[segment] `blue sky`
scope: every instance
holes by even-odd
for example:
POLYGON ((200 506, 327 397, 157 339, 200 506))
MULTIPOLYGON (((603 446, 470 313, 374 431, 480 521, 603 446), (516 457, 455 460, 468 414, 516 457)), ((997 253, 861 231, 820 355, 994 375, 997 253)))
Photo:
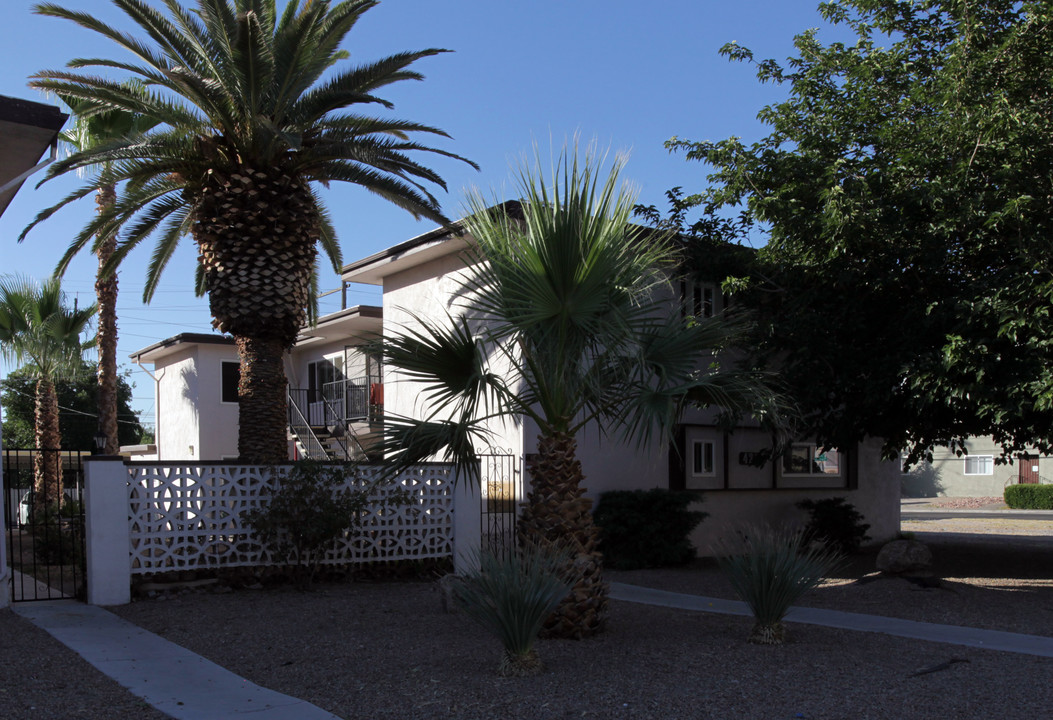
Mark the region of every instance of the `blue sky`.
MULTIPOLYGON (((395 103, 394 116, 444 128, 453 138, 431 143, 479 163, 481 172, 446 158, 421 156, 448 181, 449 193, 440 196, 447 216, 459 216, 466 188, 505 198, 511 191, 508 169, 538 144, 544 153, 576 135, 603 148, 630 153, 624 177, 637 185, 641 202, 662 204, 665 190, 678 185, 692 191, 705 186, 705 167, 668 154, 662 143, 674 136, 715 140, 734 135, 750 140, 764 133, 755 116, 763 106, 783 97, 780 88, 758 83, 751 66, 728 62, 717 51, 732 40, 753 50, 757 58, 791 56, 793 35, 808 28, 823 26, 815 0, 655 0, 645 3, 616 0, 385 0, 363 17, 346 41, 352 62, 367 62, 399 51, 438 47, 455 51, 420 62, 425 81, 394 86, 384 96, 395 103)), ((142 303, 143 274, 151 248, 143 246, 130 256, 120 271, 119 361, 133 370, 135 406, 146 423, 153 424, 153 381, 126 358, 134 351, 180 332, 210 332, 207 301, 194 296, 192 284, 196 250, 188 237, 172 261, 150 306, 142 303)), ((41 69, 58 69, 75 56, 126 58, 114 44, 69 22, 32 15, 29 0, 5 0, 0 15, 0 95, 48 101, 26 85, 28 76, 41 69)), ((35 191, 31 179, 0 219, 0 273, 16 272, 39 278, 49 275, 68 242, 95 209, 92 200, 83 201, 37 227, 20 246, 15 238, 37 212, 68 192, 77 181, 54 181, 35 191)), ((341 242, 345 264, 431 229, 432 223, 419 221, 355 186, 334 186, 326 195, 341 242)), ((64 287, 82 303, 93 302, 94 258, 86 254, 75 261, 64 277, 64 287)), ((123 28, 121 13, 106 0, 58 0, 63 6, 91 12, 123 28)), ((351 287, 348 304, 380 304, 379 292, 372 287, 351 287)), ((339 288, 338 275, 327 269, 319 285, 324 290, 339 288)), ((322 313, 340 309, 338 293, 322 300, 322 313)))

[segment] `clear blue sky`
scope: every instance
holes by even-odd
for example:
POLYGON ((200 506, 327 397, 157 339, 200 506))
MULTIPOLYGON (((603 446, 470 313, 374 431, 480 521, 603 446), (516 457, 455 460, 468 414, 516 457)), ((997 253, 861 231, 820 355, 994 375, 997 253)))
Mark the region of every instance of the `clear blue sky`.
MULTIPOLYGON (((694 191, 704 186, 705 167, 668 154, 662 144, 672 136, 715 140, 734 135, 753 140, 764 131, 755 118, 761 107, 782 97, 781 89, 759 84, 750 66, 726 61, 717 50, 729 40, 751 48, 757 57, 783 60, 792 53, 792 36, 808 27, 822 27, 816 0, 655 0, 647 4, 622 0, 386 0, 363 17, 346 41, 352 62, 365 62, 405 50, 439 47, 456 51, 424 60, 418 67, 427 79, 395 86, 384 95, 395 103, 395 116, 441 127, 453 137, 434 144, 478 162, 480 173, 449 159, 420 157, 447 179, 450 192, 441 199, 449 217, 459 216, 465 190, 473 187, 505 197, 510 167, 537 142, 544 150, 576 135, 630 155, 624 176, 638 186, 641 202, 662 204, 665 190, 678 185, 694 191)), ((133 369, 135 405, 145 423, 153 424, 153 381, 126 358, 134 351, 180 332, 210 332, 207 301, 194 296, 192 284, 196 250, 188 237, 170 264, 151 305, 142 305, 143 274, 151 248, 145 245, 130 256, 120 271, 119 362, 133 369)), ((26 85, 28 76, 41 69, 60 69, 71 57, 127 58, 110 42, 69 22, 32 15, 30 0, 4 0, 0 14, 0 94, 47 102, 26 85)), ((86 199, 36 228, 20 246, 14 240, 36 212, 66 194, 76 181, 54 181, 35 191, 31 179, 0 219, 0 272, 46 277, 74 234, 94 211, 94 202, 86 199)), ((357 187, 335 186, 327 195, 347 264, 432 228, 357 187)), ((67 270, 63 286, 82 303, 93 302, 94 258, 86 253, 67 270)), ((106 0, 57 0, 66 7, 93 12, 102 19, 123 26, 121 13, 106 0)), ((380 304, 377 289, 351 286, 349 304, 380 304)), ((328 269, 319 283, 323 290, 339 288, 339 277, 328 269)), ((339 294, 322 299, 322 313, 339 309, 339 294)))

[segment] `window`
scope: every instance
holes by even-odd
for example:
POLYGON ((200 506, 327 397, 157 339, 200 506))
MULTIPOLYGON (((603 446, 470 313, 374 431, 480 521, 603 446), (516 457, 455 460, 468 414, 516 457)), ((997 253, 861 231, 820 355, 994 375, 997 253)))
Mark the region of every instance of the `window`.
POLYGON ((714 285, 692 281, 682 281, 681 286, 681 310, 682 316, 691 316, 697 318, 710 318, 715 314, 716 290, 714 285))
POLYGON ((222 361, 221 366, 221 402, 226 403, 238 403, 238 387, 240 379, 240 362, 222 361))
POLYGON ((977 456, 967 456, 965 459, 965 475, 993 475, 993 456, 989 455, 979 455, 977 456))
POLYGON ((802 444, 792 446, 783 457, 782 471, 784 475, 809 476, 837 476, 841 474, 841 453, 836 450, 825 450, 819 446, 802 444))
POLYGON ((692 475, 698 477, 711 477, 715 475, 714 451, 714 442, 706 440, 695 440, 692 445, 692 475))

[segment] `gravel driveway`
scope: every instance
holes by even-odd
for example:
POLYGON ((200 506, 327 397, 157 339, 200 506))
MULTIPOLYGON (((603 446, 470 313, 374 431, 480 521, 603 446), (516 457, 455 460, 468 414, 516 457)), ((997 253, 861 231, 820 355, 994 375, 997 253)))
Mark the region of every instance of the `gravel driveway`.
MULTIPOLYGON (((360 582, 322 587, 306 595, 286 588, 224 593, 198 590, 140 601, 115 610, 119 615, 195 651, 259 684, 308 700, 344 718, 846 718, 1045 718, 1053 704, 1053 660, 804 625, 790 625, 791 643, 776 648, 746 645, 749 619, 612 602, 608 632, 586 641, 543 640, 538 647, 549 670, 537 678, 503 679, 494 674, 499 646, 463 615, 445 613, 435 583, 423 581, 360 582)), ((1053 635, 1053 547, 1021 550, 1003 542, 964 541, 949 537, 932 543, 942 586, 927 589, 901 579, 878 578, 873 572, 873 556, 861 556, 809 597, 805 604, 929 621, 1053 635)), ((1 664, 0 716, 14 718, 92 718, 152 720, 163 716, 144 707, 69 652, 7 610, 0 612, 5 648, 30 646, 34 653, 8 652, 1 664)), ((608 579, 728 598, 730 590, 712 564, 701 560, 683 569, 610 573, 608 579)))

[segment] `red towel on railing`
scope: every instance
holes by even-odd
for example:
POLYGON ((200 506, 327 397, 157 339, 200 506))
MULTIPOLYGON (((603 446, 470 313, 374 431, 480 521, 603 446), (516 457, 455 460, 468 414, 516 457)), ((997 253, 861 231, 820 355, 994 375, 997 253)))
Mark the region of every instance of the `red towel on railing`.
POLYGON ((370 386, 370 405, 384 405, 384 388, 383 383, 372 383, 370 386))

